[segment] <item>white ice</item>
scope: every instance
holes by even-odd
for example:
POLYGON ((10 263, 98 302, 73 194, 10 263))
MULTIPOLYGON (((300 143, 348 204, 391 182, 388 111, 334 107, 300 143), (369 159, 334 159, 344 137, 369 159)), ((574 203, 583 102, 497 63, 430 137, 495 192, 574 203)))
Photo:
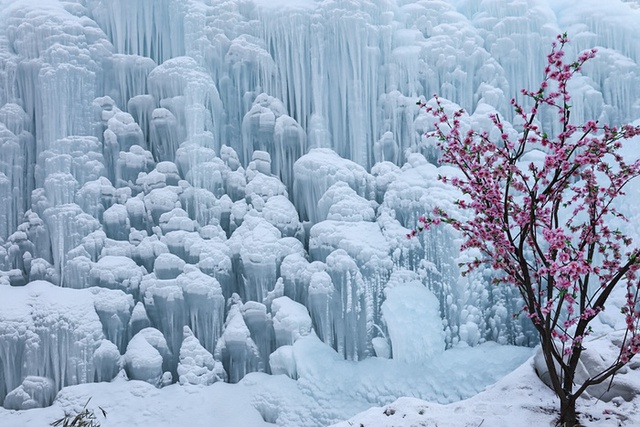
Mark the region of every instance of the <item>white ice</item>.
MULTIPOLYGON (((80 409, 90 395, 110 413, 104 425, 182 425, 188 407, 191 425, 327 425, 408 394, 443 404, 472 396, 522 363, 538 340, 528 320, 513 318, 520 305, 515 288, 491 285, 491 270, 462 276, 458 265, 476 254, 459 250, 460 234, 442 226, 407 240, 419 217, 439 205, 460 216, 453 202, 461 196, 436 177, 457 174, 454 168, 439 165, 435 139, 422 135, 436 125, 415 103, 439 92, 447 111, 464 107, 463 126, 489 127, 488 113, 498 112, 514 135, 519 125, 508 104, 512 95, 522 102, 521 87, 536 88, 551 40, 565 29, 569 34, 568 58, 596 45, 600 52, 573 81, 572 120, 640 124, 640 10, 636 1, 560 0, 305 1, 102 0, 0 0, 0 239, 0 403, 9 408, 52 407, 15 412, 0 408, 0 425, 46 425, 69 409, 80 409), (113 384, 80 384, 113 380, 113 384)), ((421 422, 419 410, 432 411, 434 423, 502 425, 510 419, 500 406, 508 395, 542 397, 541 407, 551 407, 550 398, 526 364, 517 372, 533 385, 527 391, 511 379, 466 405, 443 407, 404 400, 391 407, 396 415, 365 414, 354 422, 394 425, 404 414, 408 423, 421 422)), ((635 367, 622 375, 605 397, 632 421, 637 405, 635 367)), ((594 327, 600 335, 626 327, 615 314, 625 302, 622 288, 594 327)), ((637 185, 616 206, 632 220, 617 225, 638 238, 637 185)), ((542 111, 539 122, 554 134, 560 130, 554 114, 542 111)), ((551 417, 511 407, 509 413, 547 422, 551 417)), ((588 352, 583 374, 600 365, 588 352)), ((623 149, 626 158, 638 157, 634 142, 623 149)), ((597 351, 610 356, 612 345, 593 343, 597 351)))

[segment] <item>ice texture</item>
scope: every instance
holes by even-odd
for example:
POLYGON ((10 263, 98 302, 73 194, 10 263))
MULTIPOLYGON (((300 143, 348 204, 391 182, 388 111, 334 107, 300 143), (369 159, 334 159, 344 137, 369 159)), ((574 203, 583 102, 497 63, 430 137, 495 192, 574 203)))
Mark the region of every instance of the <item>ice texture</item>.
MULTIPOLYGON (((238 1, 170 0, 0 1, 0 281, 0 403, 16 410, 48 405, 60 388, 87 382, 111 380, 119 373, 154 384, 133 386, 155 398, 153 387, 176 382, 226 390, 222 380, 260 389, 251 399, 264 419, 282 425, 326 425, 359 410, 408 393, 443 402, 471 396, 507 370, 490 369, 486 374, 473 369, 484 354, 501 355, 497 344, 536 345, 536 332, 526 319, 512 317, 522 307, 515 288, 491 285, 492 271, 479 270, 463 277, 458 266, 477 254, 459 250, 460 236, 450 227, 438 227, 407 240, 419 217, 439 205, 456 216, 456 190, 438 180, 438 175, 460 176, 453 167, 441 166, 435 140, 424 136, 435 124, 415 103, 438 92, 447 111, 463 107, 462 126, 490 127, 489 113, 498 113, 511 134, 520 129, 508 103, 511 96, 522 102, 521 87, 536 88, 551 39, 565 28, 569 33, 568 57, 597 45, 599 52, 572 81, 572 120, 594 119, 618 125, 640 117, 639 16, 635 2, 584 0, 578 10, 570 0, 486 1, 238 1), (468 386, 450 379, 453 371, 476 379, 468 386), (285 394, 294 389, 300 406, 289 406, 285 394), (397 379, 406 365, 419 366, 405 379, 397 379)), ((615 225, 638 237, 637 190, 633 186, 619 207, 632 221, 615 225)), ((552 136, 561 130, 554 113, 541 111, 540 122, 552 136)), ((603 328, 619 327, 610 309, 601 314, 603 328)), ((521 353, 506 345, 500 363, 521 353)), ((637 148, 624 149, 625 158, 637 158, 637 148)))
POLYGON ((445 337, 440 322, 439 303, 435 296, 417 280, 397 286, 385 288, 386 299, 382 305, 382 315, 387 328, 392 352, 393 359, 409 363, 419 363, 424 360, 441 354, 445 348, 445 337))
MULTIPOLYGON (((132 338, 127 347, 126 353, 124 355, 124 367, 130 379, 144 381, 156 386, 160 386, 162 382, 163 368, 163 358, 158 348, 148 341, 143 333, 150 330, 151 328, 143 330, 132 338)), ((166 347, 166 342, 159 340, 159 345, 166 347)))
POLYGON ((289 297, 284 296, 279 298, 274 299, 271 305, 273 316, 273 324, 275 335, 276 346, 291 345, 300 338, 311 333, 312 325, 311 319, 305 306, 290 299, 289 297))
POLYGON ((189 328, 186 325, 183 333, 184 339, 180 349, 179 362, 177 370, 180 384, 210 385, 217 381, 222 381, 226 378, 226 374, 219 361, 215 361, 211 353, 204 348, 195 337, 189 328))
POLYGON ((217 344, 214 356, 222 362, 224 369, 228 376, 229 382, 235 383, 244 377, 247 373, 257 371, 263 371, 265 368, 258 347, 252 338, 250 331, 244 319, 242 312, 242 303, 236 293, 233 298, 235 301, 229 310, 225 324, 224 331, 217 344))
MULTIPOLYGON (((35 281, 20 287, 0 286, 0 362, 3 380, 0 384, 0 400, 4 400, 15 389, 8 402, 23 409, 30 405, 45 406, 50 404, 56 392, 65 386, 96 381, 96 375, 103 381, 113 379, 104 373, 110 361, 96 355, 107 338, 104 332, 111 326, 105 322, 112 316, 101 316, 106 310, 106 304, 117 307, 119 300, 125 304, 124 309, 128 316, 129 301, 121 299, 117 290, 94 293, 87 290, 64 289, 43 281, 35 281), (21 399, 27 395, 37 403, 31 403, 21 399)), ((112 376, 118 372, 111 370, 112 376)), ((115 336, 108 339, 117 340, 115 336)))
POLYGON ((54 382, 50 378, 34 376, 27 376, 23 381, 21 385, 7 394, 4 400, 3 406, 7 409, 21 410, 50 406, 54 399, 56 394, 54 382))
POLYGON ((346 182, 360 197, 371 198, 373 190, 373 179, 361 165, 340 157, 335 151, 324 148, 314 148, 294 164, 294 191, 293 198, 299 210, 301 219, 317 223, 320 219, 316 208, 320 199, 331 186, 337 182, 346 182))
POLYGON ((234 269, 238 278, 238 292, 244 299, 261 302, 274 287, 282 261, 286 256, 295 253, 303 253, 304 249, 300 241, 291 237, 282 237, 278 229, 259 216, 247 215, 242 224, 233 234, 229 240, 229 245, 231 250, 234 269))

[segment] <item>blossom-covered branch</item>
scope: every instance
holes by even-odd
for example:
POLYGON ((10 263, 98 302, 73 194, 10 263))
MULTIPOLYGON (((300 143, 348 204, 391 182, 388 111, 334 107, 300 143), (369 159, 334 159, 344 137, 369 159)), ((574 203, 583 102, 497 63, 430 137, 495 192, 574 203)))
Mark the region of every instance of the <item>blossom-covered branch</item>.
POLYGON ((474 248, 485 256, 469 263, 465 266, 472 270, 488 263, 499 273, 494 281, 515 285, 526 303, 522 310, 532 321, 538 332, 554 389, 561 399, 561 421, 575 425, 575 399, 590 385, 604 381, 640 351, 640 311, 638 307, 639 290, 637 273, 640 268, 640 250, 632 246, 631 238, 612 224, 614 219, 625 219, 613 202, 623 194, 629 182, 640 174, 640 161, 629 162, 619 153, 623 140, 640 135, 640 128, 628 125, 618 128, 591 120, 579 126, 571 121, 571 99, 568 83, 596 53, 595 49, 586 51, 573 61, 567 61, 565 55, 567 36, 563 34, 553 43, 539 88, 535 91, 523 90, 523 95, 531 100, 532 106, 527 109, 513 98, 511 104, 523 125, 517 137, 510 135, 498 114, 491 115, 491 120, 500 137, 492 139, 487 131, 463 130, 461 120, 465 112, 460 110, 448 115, 437 95, 434 103, 418 103, 435 118, 435 130, 428 135, 438 139, 442 163, 458 166, 462 173, 461 177, 439 177, 460 190, 465 197, 457 201, 458 207, 472 213, 470 220, 460 220, 439 208, 421 218, 418 227, 408 237, 442 222, 450 224, 464 236, 463 249, 474 248), (618 286, 627 286, 627 301, 622 311, 628 327, 619 356, 607 370, 589 379, 574 392, 575 373, 585 340, 591 331, 589 324, 603 310, 612 290, 618 286), (561 126, 557 135, 549 136, 536 121, 542 109, 556 113, 561 126), (528 154, 535 151, 540 154, 535 161, 528 154))

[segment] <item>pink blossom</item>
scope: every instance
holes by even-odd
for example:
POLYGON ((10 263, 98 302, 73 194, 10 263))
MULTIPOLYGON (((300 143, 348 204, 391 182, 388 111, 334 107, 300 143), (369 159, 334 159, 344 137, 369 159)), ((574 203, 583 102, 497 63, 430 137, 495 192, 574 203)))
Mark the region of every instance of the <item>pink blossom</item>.
MULTIPOLYGON (((462 235, 461 250, 472 249, 481 253, 483 257, 462 265, 465 271, 489 267, 499 271, 494 282, 515 285, 524 303, 521 312, 534 323, 545 344, 558 340, 563 344, 556 350, 565 356, 580 356, 583 340, 590 332, 588 325, 604 309, 607 298, 615 286, 627 286, 626 301, 619 314, 624 317, 628 331, 620 350, 619 361, 625 363, 640 351, 640 321, 638 272, 640 268, 640 250, 631 250, 632 239, 610 225, 626 218, 615 209, 614 200, 624 193, 625 186, 634 178, 640 176, 640 162, 626 163, 619 151, 623 140, 640 136, 640 126, 624 125, 619 129, 590 119, 579 126, 569 121, 570 81, 586 62, 595 56, 596 49, 584 51, 572 62, 565 59, 567 35, 558 35, 547 58, 543 80, 538 89, 520 91, 530 101, 528 109, 512 98, 515 116, 525 122, 519 135, 510 136, 502 119, 497 115, 489 116, 494 128, 491 134, 486 130, 463 130, 463 111, 455 111, 451 120, 437 95, 434 107, 422 106, 440 123, 447 123, 427 134, 439 140, 440 162, 460 168, 463 178, 438 177, 442 182, 458 189, 466 197, 455 202, 456 210, 465 212, 461 217, 436 206, 429 218, 419 217, 418 231, 446 222, 462 235), (540 125, 534 125, 542 108, 557 111, 562 130, 559 134, 548 136, 540 125), (525 162, 525 154, 539 144, 545 148, 544 160, 538 163, 525 162)), ((407 237, 416 237, 417 231, 413 230, 407 237)))

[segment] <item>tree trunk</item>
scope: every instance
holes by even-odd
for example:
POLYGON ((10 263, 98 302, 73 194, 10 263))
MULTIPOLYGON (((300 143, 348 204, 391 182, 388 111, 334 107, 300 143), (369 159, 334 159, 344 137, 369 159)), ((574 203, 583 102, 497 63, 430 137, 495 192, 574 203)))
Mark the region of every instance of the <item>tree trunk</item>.
POLYGON ((572 396, 568 397, 561 398, 560 413, 560 419, 558 425, 561 427, 573 427, 580 426, 577 419, 576 408, 576 399, 572 396))

